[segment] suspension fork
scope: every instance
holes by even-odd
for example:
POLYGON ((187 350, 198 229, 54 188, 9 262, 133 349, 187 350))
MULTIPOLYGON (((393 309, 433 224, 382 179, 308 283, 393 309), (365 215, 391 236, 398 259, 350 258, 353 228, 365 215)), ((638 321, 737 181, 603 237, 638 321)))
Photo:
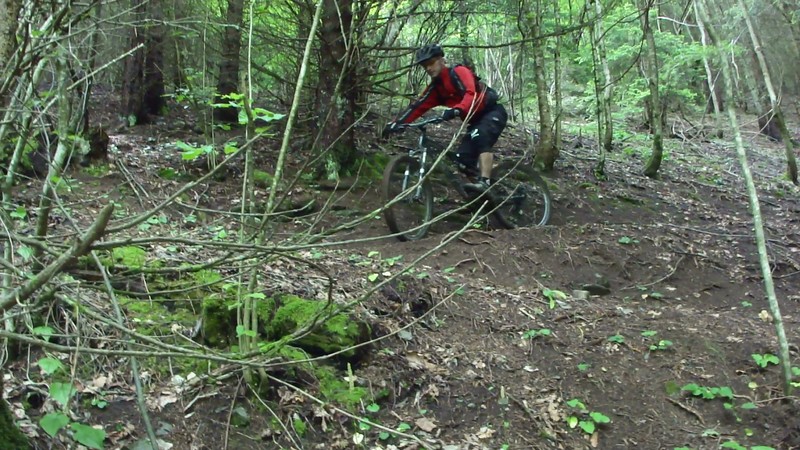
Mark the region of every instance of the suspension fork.
MULTIPOLYGON (((423 185, 422 184, 422 180, 425 174, 425 167, 427 160, 427 149, 424 144, 425 133, 423 129, 418 141, 418 148, 421 149, 421 154, 419 157, 420 165, 418 173, 420 182, 415 191, 414 198, 419 198, 422 194, 423 185)), ((410 166, 406 166, 404 173, 403 191, 408 188, 410 172, 410 166)))

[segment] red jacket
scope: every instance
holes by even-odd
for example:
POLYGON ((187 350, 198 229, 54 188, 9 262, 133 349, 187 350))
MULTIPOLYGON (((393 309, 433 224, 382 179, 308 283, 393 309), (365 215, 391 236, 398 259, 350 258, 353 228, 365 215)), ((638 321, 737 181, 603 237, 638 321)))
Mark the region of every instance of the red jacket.
POLYGON ((440 73, 426 88, 418 99, 411 103, 407 109, 397 118, 396 123, 408 123, 412 122, 434 107, 442 105, 459 110, 462 120, 467 119, 471 121, 479 116, 485 107, 486 102, 484 92, 479 92, 479 87, 476 82, 476 78, 470 69, 460 64, 452 68, 444 68, 440 73))

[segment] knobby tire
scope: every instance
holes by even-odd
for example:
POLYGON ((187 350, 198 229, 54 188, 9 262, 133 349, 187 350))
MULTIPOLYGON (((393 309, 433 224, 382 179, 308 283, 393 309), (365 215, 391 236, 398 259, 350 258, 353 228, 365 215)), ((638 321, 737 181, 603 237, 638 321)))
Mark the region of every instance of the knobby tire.
POLYGON ((492 214, 502 227, 509 229, 547 225, 550 217, 552 205, 551 195, 546 183, 539 174, 529 167, 517 164, 513 161, 505 161, 492 170, 493 179, 497 180, 491 191, 493 198, 501 206, 492 214))
POLYGON ((384 218, 389 229, 402 241, 418 240, 425 236, 430 226, 433 210, 433 193, 430 185, 427 181, 418 186, 420 161, 407 155, 400 155, 392 158, 385 167, 381 188, 383 200, 385 205, 395 200, 399 196, 403 195, 384 211, 384 218))

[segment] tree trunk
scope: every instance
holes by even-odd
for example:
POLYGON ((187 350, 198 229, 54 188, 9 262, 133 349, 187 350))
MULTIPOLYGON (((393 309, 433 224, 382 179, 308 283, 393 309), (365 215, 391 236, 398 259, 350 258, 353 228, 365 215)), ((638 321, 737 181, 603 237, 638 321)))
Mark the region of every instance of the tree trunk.
MULTIPOLYGON (((546 39, 535 39, 532 43, 532 52, 534 59, 534 68, 533 72, 536 89, 539 118, 540 139, 536 147, 535 164, 536 168, 543 171, 551 171, 559 153, 558 145, 555 145, 552 115, 549 99, 549 91, 544 69, 545 65, 544 51, 547 41, 546 39)), ((536 37, 542 35, 542 13, 541 0, 536 0, 534 13, 531 19, 531 36, 536 37)))
POLYGON ((143 46, 131 54, 124 62, 121 98, 122 108, 122 113, 130 126, 143 123, 149 123, 151 115, 160 115, 165 104, 163 75, 161 71, 163 64, 163 51, 161 47, 163 40, 163 34, 162 27, 158 25, 144 27, 138 24, 148 16, 148 8, 154 11, 153 17, 157 19, 159 14, 160 4, 152 2, 147 3, 143 0, 134 0, 133 9, 134 21, 138 25, 132 26, 129 48, 143 46))
MULTIPOLYGON (((0 394, 0 450, 26 450, 32 448, 26 436, 16 428, 13 417, 6 402, 2 398, 0 394)), ((3 393, 3 372, 0 368, 0 393, 3 393)))
POLYGON ((613 91, 612 78, 609 67, 607 57, 604 38, 605 34, 603 26, 603 15, 602 0, 593 0, 594 2, 597 21, 594 28, 595 32, 595 39, 594 41, 603 75, 602 104, 601 108, 603 124, 603 133, 600 137, 602 146, 605 151, 610 152, 613 150, 613 134, 612 105, 613 91))
POLYGON ((461 45, 460 52, 461 63, 468 67, 475 72, 475 66, 473 61, 470 56, 468 30, 469 16, 467 0, 458 0, 459 35, 459 45, 461 45))
POLYGON ((785 153, 787 160, 787 176, 796 186, 798 183, 798 171, 791 136, 786 126, 781 108, 780 102, 772 83, 772 79, 767 62, 762 51, 759 39, 751 19, 749 12, 743 0, 738 0, 738 4, 744 13, 745 20, 749 31, 754 52, 756 55, 762 72, 763 78, 769 97, 776 124, 778 128, 785 147, 785 153))
MULTIPOLYGON (((596 178, 602 180, 607 179, 604 171, 606 159, 606 148, 602 143, 605 132, 605 114, 604 112, 605 104, 603 100, 603 84, 601 80, 599 71, 601 65, 599 52, 596 43, 597 27, 594 23, 590 28, 589 38, 591 43, 592 55, 592 66, 593 82, 595 90, 595 117, 597 125, 598 147, 598 160, 593 170, 594 174, 596 178)), ((587 0, 586 9, 588 12, 590 4, 590 0, 587 0)))
POLYGON ((320 64, 317 102, 319 138, 316 148, 322 152, 328 152, 324 160, 324 173, 327 179, 338 179, 340 175, 348 172, 356 162, 356 155, 353 130, 351 126, 355 121, 355 102, 357 91, 349 80, 352 78, 352 53, 348 53, 348 45, 345 39, 351 40, 352 0, 323 0, 323 15, 320 32, 320 64))
MULTIPOLYGON (((243 0, 228 0, 228 5, 226 23, 222 44, 222 53, 217 88, 215 95, 215 103, 222 104, 228 104, 232 101, 227 96, 238 91, 242 31, 244 4, 243 0)), ((239 110, 235 107, 216 107, 214 111, 214 118, 219 121, 227 123, 238 123, 239 110)))
MULTIPOLYGON (((772 319, 779 345, 779 357, 781 364, 784 386, 784 395, 788 397, 792 391, 792 374, 789 347, 784 327, 779 304, 776 296, 772 274, 772 268, 770 264, 759 201, 747 159, 747 155, 744 147, 735 112, 729 101, 728 103, 727 112, 736 143, 737 154, 748 194, 749 204, 752 215, 761 271, 764 279, 764 286, 772 319)), ((716 44, 719 61, 723 72, 726 94, 729 99, 733 97, 733 78, 727 62, 727 53, 720 45, 718 39, 714 39, 715 33, 713 28, 709 23, 708 30, 710 35, 716 44)), ((709 17, 701 0, 695 0, 699 14, 705 20, 709 17)))
MULTIPOLYGON (((16 42, 15 35, 18 23, 19 12, 21 7, 21 0, 0 0, 0 61, 6 63, 10 61, 16 46, 16 42)), ((7 105, 5 100, 6 92, 0 92, 0 109, 4 109, 7 105)))
POLYGON ((554 144, 559 154, 562 143, 562 124, 563 114, 561 85, 562 71, 561 53, 562 43, 560 12, 560 1, 553 1, 554 8, 556 41, 554 52, 554 96, 555 100, 554 129, 554 144))
MULTIPOLYGON (((719 122, 724 107, 720 93, 721 87, 717 81, 711 64, 704 53, 702 58, 706 76, 705 84, 707 88, 709 99, 706 108, 706 113, 714 113, 715 118, 718 137, 722 138, 722 128, 719 122)), ((698 14, 695 5, 695 15, 699 30, 701 46, 705 49, 707 46, 707 37, 705 29, 705 25, 701 18, 698 14)))
POLYGON ((659 70, 657 50, 650 22, 649 12, 652 5, 651 0, 639 0, 640 19, 644 37, 647 44, 647 52, 643 57, 641 64, 642 73, 648 84, 650 94, 648 104, 650 123, 650 127, 653 137, 652 153, 644 169, 644 174, 651 178, 656 178, 663 158, 663 110, 659 93, 659 70))

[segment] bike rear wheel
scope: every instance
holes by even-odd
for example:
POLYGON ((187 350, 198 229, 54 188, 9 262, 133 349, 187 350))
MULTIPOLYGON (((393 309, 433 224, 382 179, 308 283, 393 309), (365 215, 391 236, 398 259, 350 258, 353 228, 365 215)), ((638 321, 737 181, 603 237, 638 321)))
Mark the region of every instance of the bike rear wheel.
POLYGON ((492 179, 497 180, 491 190, 494 198, 499 206, 493 214, 501 226, 510 229, 514 228, 538 226, 546 225, 550 217, 552 200, 546 182, 532 168, 510 161, 506 161, 494 168, 492 179))
POLYGON ((385 167, 382 184, 382 193, 384 205, 394 201, 384 212, 384 218, 390 230, 394 233, 398 233, 397 238, 402 241, 417 240, 425 236, 430 226, 433 210, 433 195, 430 185, 427 181, 420 184, 420 161, 407 155, 401 155, 392 158, 385 167))

